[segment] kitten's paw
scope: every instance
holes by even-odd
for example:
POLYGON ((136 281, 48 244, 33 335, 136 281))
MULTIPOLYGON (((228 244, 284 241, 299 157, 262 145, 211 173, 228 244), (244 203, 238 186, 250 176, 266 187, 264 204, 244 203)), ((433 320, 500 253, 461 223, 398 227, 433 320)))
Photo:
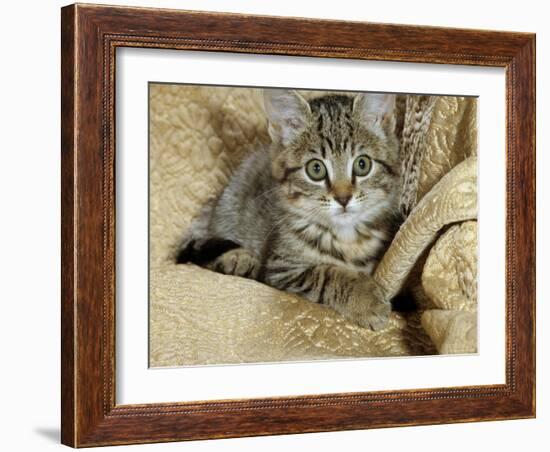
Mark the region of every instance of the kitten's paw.
POLYGON ((260 268, 260 262, 255 254, 243 248, 239 248, 227 252, 218 257, 209 267, 214 271, 228 275, 238 276, 253 279, 257 278, 260 268))
POLYGON ((387 325, 390 317, 391 309, 391 303, 386 302, 377 300, 372 302, 368 309, 361 315, 358 322, 361 326, 370 328, 374 331, 378 331, 384 329, 387 325))
POLYGON ((384 329, 387 325, 390 317, 391 309, 391 303, 385 300, 381 294, 381 291, 372 278, 369 278, 356 287, 347 303, 343 306, 342 313, 348 320, 361 326, 376 331, 384 329))

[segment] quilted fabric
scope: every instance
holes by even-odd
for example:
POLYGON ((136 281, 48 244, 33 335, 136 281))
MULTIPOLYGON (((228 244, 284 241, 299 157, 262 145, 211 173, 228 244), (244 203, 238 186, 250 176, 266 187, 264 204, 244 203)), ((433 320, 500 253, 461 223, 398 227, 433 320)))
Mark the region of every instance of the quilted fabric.
MULTIPOLYGON (((456 319, 454 324, 423 311, 407 314, 393 313, 388 327, 384 331, 373 332, 351 324, 331 310, 250 280, 217 274, 191 265, 175 265, 175 256, 183 233, 204 204, 222 190, 234 169, 249 151, 268 141, 260 91, 246 88, 219 88, 179 85, 151 84, 150 96, 150 363, 153 367, 223 363, 259 362, 373 356, 400 356, 436 353, 461 320, 456 319)), ((446 157, 441 164, 434 156, 444 152, 454 155, 466 139, 460 124, 471 124, 463 116, 474 114, 461 104, 468 100, 456 100, 456 109, 451 104, 437 103, 432 114, 449 118, 449 137, 442 139, 443 129, 426 139, 441 149, 424 160, 438 166, 438 175, 419 179, 419 186, 428 187, 454 171, 453 161, 446 157)), ((433 241, 445 223, 437 212, 448 212, 438 201, 447 197, 434 195, 424 206, 425 217, 435 220, 436 228, 427 220, 415 227, 427 227, 433 241)), ((400 254, 407 265, 401 267, 404 280, 418 262, 418 251, 408 251, 407 238, 394 241, 392 248, 405 250, 400 254)), ((380 275, 389 274, 395 259, 379 267, 380 275)), ((426 231, 417 231, 425 238, 426 231)), ((454 350, 451 345, 443 350, 454 350)), ((397 286, 387 290, 398 290, 397 286)))
POLYGON ((150 365, 155 367, 196 364, 238 363, 322 359, 338 357, 385 356, 399 356, 424 353, 428 350, 434 352, 433 346, 419 324, 409 326, 406 317, 393 313, 389 325, 384 331, 374 332, 358 327, 347 322, 333 310, 276 290, 251 280, 218 274, 189 265, 161 265, 151 270, 151 321, 150 365))
POLYGON ((430 118, 430 126, 427 131, 424 152, 422 159, 417 190, 417 198, 420 199, 430 191, 440 179, 458 164, 467 158, 477 155, 477 106, 476 99, 471 97, 437 96, 435 106, 430 118))
MULTIPOLYGON (((396 295, 405 284, 407 278, 422 254, 437 237, 440 230, 450 224, 475 219, 477 214, 477 166, 475 158, 469 158, 456 167, 442 178, 436 185, 418 204, 399 230, 375 272, 375 277, 386 293, 387 298, 391 298, 396 295)), ((442 257, 450 262, 457 257, 449 255, 457 250, 456 246, 451 248, 447 243, 455 237, 448 234, 442 238, 446 246, 442 245, 438 248, 448 255, 442 257)), ((449 274, 454 278, 460 278, 451 272, 447 275, 443 274, 445 270, 457 271, 459 269, 446 267, 441 273, 435 270, 445 285, 451 284, 449 274)), ((427 278, 430 282, 430 275, 429 271, 434 269, 433 260, 427 259, 428 269, 427 278)))
POLYGON ((459 310, 473 312, 477 310, 477 221, 468 221, 452 226, 442 235, 431 249, 422 274, 422 285, 426 294, 433 302, 438 309, 459 310))
POLYGON ((422 278, 422 286, 425 292, 437 309, 428 309, 422 315, 422 324, 434 342, 439 352, 444 354, 451 353, 471 353, 477 351, 477 221, 470 221, 455 225, 445 232, 432 248, 423 269, 422 278))

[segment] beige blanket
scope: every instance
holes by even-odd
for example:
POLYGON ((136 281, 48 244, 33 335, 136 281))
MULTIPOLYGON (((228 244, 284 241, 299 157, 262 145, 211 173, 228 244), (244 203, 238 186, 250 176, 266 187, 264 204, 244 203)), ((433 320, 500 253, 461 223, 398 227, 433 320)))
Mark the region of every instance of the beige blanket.
POLYGON ((429 108, 418 108, 421 103, 408 98, 404 149, 411 158, 406 170, 410 174, 404 207, 410 214, 377 270, 375 275, 390 297, 407 285, 416 298, 419 310, 409 313, 393 313, 386 329, 375 333, 351 324, 332 310, 250 280, 217 274, 191 265, 175 265, 175 256, 183 233, 204 204, 223 189, 232 172, 245 155, 261 143, 267 142, 266 123, 259 90, 239 88, 219 88, 153 84, 150 93, 150 362, 152 367, 223 363, 260 362, 370 356, 398 356, 440 353, 462 353, 476 351, 476 256, 476 104, 474 99, 447 97, 431 98, 429 108))

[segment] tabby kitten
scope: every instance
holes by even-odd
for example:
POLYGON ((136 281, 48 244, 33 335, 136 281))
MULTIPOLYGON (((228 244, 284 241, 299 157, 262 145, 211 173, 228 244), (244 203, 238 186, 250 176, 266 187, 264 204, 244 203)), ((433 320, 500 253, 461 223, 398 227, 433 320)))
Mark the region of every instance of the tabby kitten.
POLYGON ((395 132, 395 96, 382 94, 328 95, 307 101, 295 90, 264 90, 264 103, 269 123, 270 149, 259 149, 242 163, 219 198, 203 212, 184 241, 178 262, 193 262, 218 272, 255 279, 282 290, 298 294, 313 302, 326 304, 356 324, 376 330, 385 327, 391 309, 371 275, 397 228, 399 183, 398 141, 395 132))

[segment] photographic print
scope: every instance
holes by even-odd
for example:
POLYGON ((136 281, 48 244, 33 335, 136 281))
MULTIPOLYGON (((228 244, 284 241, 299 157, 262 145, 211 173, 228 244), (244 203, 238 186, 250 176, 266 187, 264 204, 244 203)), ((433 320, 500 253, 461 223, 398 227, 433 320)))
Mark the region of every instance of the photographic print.
POLYGON ((61 409, 62 444, 83 447, 526 418, 535 416, 535 34, 512 32, 75 4, 61 9, 62 134, 61 409))
POLYGON ((150 82, 149 87, 149 366, 161 367, 477 353, 477 98, 407 93, 329 91, 290 88, 193 85, 150 82))

